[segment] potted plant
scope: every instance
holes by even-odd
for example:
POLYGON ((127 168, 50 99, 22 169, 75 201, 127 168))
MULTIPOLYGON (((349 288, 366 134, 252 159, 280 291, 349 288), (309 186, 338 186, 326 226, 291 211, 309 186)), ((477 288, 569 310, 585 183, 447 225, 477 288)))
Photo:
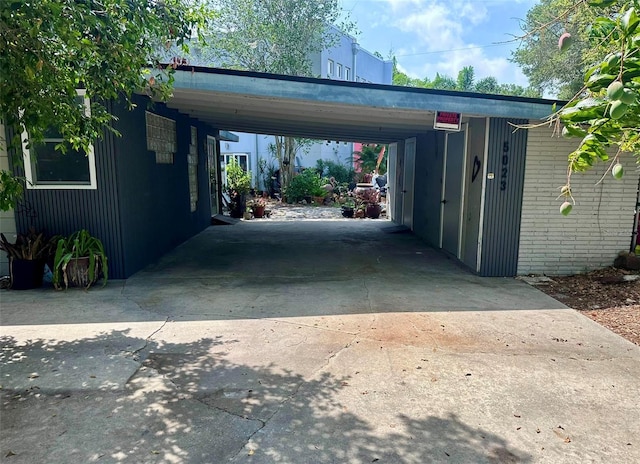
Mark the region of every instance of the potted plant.
POLYGON ((325 201, 326 195, 327 197, 327 192, 322 185, 314 185, 312 190, 311 193, 313 200, 317 205, 323 205, 325 201))
POLYGON ((53 278, 53 284, 56 289, 68 288, 69 285, 88 288, 96 282, 102 274, 104 287, 108 279, 108 262, 102 242, 98 238, 91 236, 87 230, 83 229, 72 234, 68 237, 59 239, 57 243, 54 261, 53 278))
POLYGON ((354 216, 355 207, 355 203, 351 200, 349 199, 341 206, 342 216, 346 218, 353 218, 354 216))
POLYGON ((380 195, 378 191, 372 186, 358 186, 355 191, 356 201, 364 205, 364 215, 369 218, 376 219, 380 216, 382 209, 379 203, 380 195))
POLYGON ((251 175, 243 169, 235 158, 232 157, 226 168, 227 186, 227 191, 230 200, 229 205, 229 212, 231 217, 238 218, 242 218, 246 210, 246 194, 251 190, 251 175))
POLYGON ((14 244, 10 243, 6 238, 4 234, 0 234, 0 249, 6 252, 9 259, 10 279, 10 288, 18 290, 23 290, 41 287, 43 282, 44 267, 46 262, 51 255, 53 251, 57 237, 51 239, 47 238, 43 232, 37 233, 34 228, 30 228, 27 234, 18 234, 14 244))
POLYGON ((263 197, 259 197, 252 200, 251 205, 251 210, 255 218, 263 218, 265 214, 266 204, 266 199, 263 197))

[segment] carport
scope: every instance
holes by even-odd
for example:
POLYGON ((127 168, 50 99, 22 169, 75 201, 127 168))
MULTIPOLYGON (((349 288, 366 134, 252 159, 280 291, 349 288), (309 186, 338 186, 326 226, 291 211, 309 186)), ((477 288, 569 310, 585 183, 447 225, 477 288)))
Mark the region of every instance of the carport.
POLYGON ((517 270, 522 194, 527 138, 527 129, 514 130, 516 126, 538 121, 551 113, 553 102, 548 100, 369 84, 184 66, 176 71, 174 93, 167 106, 223 130, 334 140, 390 144, 389 156, 390 216, 393 221, 406 226, 432 246, 439 247, 482 276, 513 276, 517 270), (460 130, 450 131, 434 130, 434 122, 436 111, 458 113, 461 120, 460 130))
MULTIPOLYGON (((88 184, 61 181, 55 185, 27 185, 24 201, 30 206, 15 212, 16 230, 27 230, 30 226, 64 235, 88 226, 94 236, 101 238, 110 257, 110 277, 127 278, 210 225, 214 206, 220 195, 220 174, 213 169, 219 165, 220 140, 231 140, 235 131, 342 141, 389 144, 389 182, 390 202, 387 215, 395 222, 407 227, 432 247, 443 250, 482 276, 515 276, 521 263, 540 261, 542 266, 521 268, 544 270, 559 259, 562 249, 538 260, 547 245, 538 240, 538 211, 550 208, 535 191, 541 169, 529 160, 528 214, 523 222, 523 190, 525 186, 525 159, 527 150, 538 153, 550 153, 551 131, 513 130, 519 125, 539 121, 551 112, 553 101, 328 80, 183 66, 175 71, 174 93, 167 103, 153 103, 145 96, 136 94, 132 110, 119 101, 108 102, 115 119, 112 127, 123 135, 119 137, 108 131, 95 143, 88 184), (454 130, 435 130, 434 121, 439 112, 452 114, 459 123, 454 130), (525 226, 525 239, 520 247, 521 223, 525 226)), ((622 211, 610 219, 623 230, 626 214, 622 211)), ((544 167, 545 172, 561 172, 550 159, 544 167)), ((564 232, 555 241, 576 242, 564 232)), ((618 197, 606 195, 604 201, 616 202, 618 197)), ((575 230, 588 230, 588 222, 575 230)), ((628 196, 625 189, 619 197, 628 196)), ((20 174, 20 166, 13 167, 20 174)))

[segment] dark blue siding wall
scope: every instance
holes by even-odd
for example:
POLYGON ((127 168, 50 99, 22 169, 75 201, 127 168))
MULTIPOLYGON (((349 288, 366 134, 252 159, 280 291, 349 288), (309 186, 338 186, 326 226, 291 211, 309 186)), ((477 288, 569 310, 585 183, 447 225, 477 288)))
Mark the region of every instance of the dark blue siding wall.
MULTIPOLYGON (((116 139, 113 134, 106 132, 103 139, 98 141, 94 146, 96 165, 97 190, 25 190, 24 198, 16 209, 16 224, 19 232, 23 232, 32 226, 39 230, 44 230, 51 235, 55 234, 68 235, 79 229, 88 229, 91 234, 99 238, 103 242, 109 261, 110 277, 120 278, 125 275, 123 255, 123 248, 120 231, 120 220, 118 212, 118 187, 114 181, 115 165, 114 151, 116 139)), ((20 173, 20 168, 16 167, 16 172, 20 173)))
POLYGON ((485 198, 480 272, 481 276, 514 276, 517 272, 517 268, 525 163, 527 139, 527 130, 521 129, 514 132, 514 125, 523 125, 529 122, 525 120, 512 120, 493 118, 490 120, 487 170, 495 175, 494 180, 487 180, 485 198))
MULTIPOLYGON (((155 104, 151 111, 176 121, 178 148, 174 164, 155 164, 155 153, 147 150, 145 111, 148 107, 148 98, 134 97, 137 108, 129 112, 124 104, 114 103, 108 107, 119 118, 113 125, 123 136, 119 137, 107 132, 94 146, 96 162, 97 190, 26 190, 24 199, 16 210, 17 231, 23 232, 32 226, 52 234, 67 235, 84 227, 103 241, 109 261, 110 278, 126 278, 156 260, 165 253, 207 227, 211 219, 206 150, 206 135, 217 135, 215 130, 176 111, 167 109, 164 104, 155 104), (196 212, 191 213, 187 158, 190 140, 190 128, 193 124, 198 130, 198 186, 199 194, 196 212)), ((20 167, 13 167, 16 172, 21 173, 20 167)))
POLYGON ((117 173, 125 264, 125 275, 129 276, 157 259, 165 253, 204 229, 210 224, 211 214, 208 191, 207 160, 205 146, 207 134, 215 135, 214 130, 197 121, 157 103, 148 108, 148 99, 139 97, 136 102, 138 106, 134 111, 121 110, 118 114, 119 120, 114 126, 127 136, 116 140, 117 146, 117 173), (147 110, 176 121, 178 150, 174 158, 174 164, 156 164, 155 153, 147 150, 145 112, 147 110), (198 198, 197 209, 193 214, 190 210, 187 155, 189 151, 191 125, 198 128, 198 198))
POLYGON ((444 152, 444 131, 430 131, 425 134, 418 136, 416 146, 414 211, 413 224, 415 233, 432 246, 439 247, 440 223, 441 210, 440 206, 444 152))

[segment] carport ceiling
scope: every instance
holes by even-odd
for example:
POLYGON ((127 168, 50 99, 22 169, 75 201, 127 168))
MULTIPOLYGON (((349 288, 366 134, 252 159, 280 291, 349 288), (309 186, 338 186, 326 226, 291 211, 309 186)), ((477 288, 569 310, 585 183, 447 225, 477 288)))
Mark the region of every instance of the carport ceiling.
POLYGON ((176 71, 173 95, 167 105, 222 130, 345 141, 380 142, 392 142, 412 137, 432 129, 435 110, 459 112, 466 116, 485 116, 539 119, 550 114, 553 101, 453 92, 286 76, 215 69, 187 67, 176 71))

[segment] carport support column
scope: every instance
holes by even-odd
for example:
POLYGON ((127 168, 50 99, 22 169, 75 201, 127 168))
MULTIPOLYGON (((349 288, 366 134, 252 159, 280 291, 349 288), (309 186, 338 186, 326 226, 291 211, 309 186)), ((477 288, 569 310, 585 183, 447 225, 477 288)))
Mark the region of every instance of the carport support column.
POLYGON ((489 138, 491 118, 486 117, 486 125, 484 151, 482 165, 482 186, 481 201, 479 225, 477 260, 476 272, 480 274, 482 259, 483 241, 484 219, 485 203, 487 182, 488 170, 488 160, 489 138))

